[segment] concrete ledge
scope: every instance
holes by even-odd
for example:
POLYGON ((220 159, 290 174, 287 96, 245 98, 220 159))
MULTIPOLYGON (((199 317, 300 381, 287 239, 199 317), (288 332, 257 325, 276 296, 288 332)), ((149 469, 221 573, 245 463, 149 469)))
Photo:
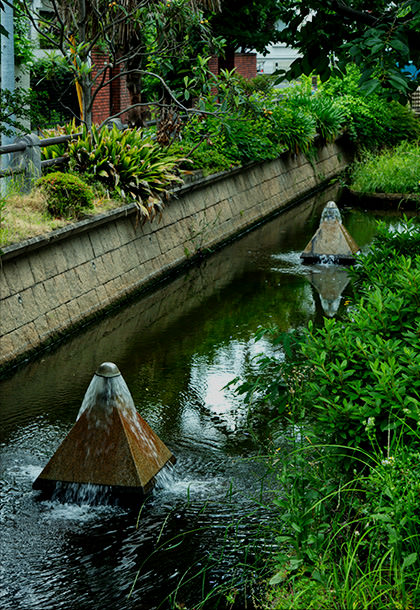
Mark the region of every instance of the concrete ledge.
POLYGON ((4 248, 0 273, 0 368, 8 368, 49 342, 69 332, 122 300, 173 273, 211 249, 216 248, 271 216, 285 210, 308 194, 320 188, 345 169, 351 156, 338 142, 319 148, 316 158, 309 160, 303 155, 284 155, 272 161, 251 164, 192 182, 174 190, 161 219, 141 225, 136 217, 137 211, 135 204, 129 204, 98 216, 80 221, 59 230, 4 248))

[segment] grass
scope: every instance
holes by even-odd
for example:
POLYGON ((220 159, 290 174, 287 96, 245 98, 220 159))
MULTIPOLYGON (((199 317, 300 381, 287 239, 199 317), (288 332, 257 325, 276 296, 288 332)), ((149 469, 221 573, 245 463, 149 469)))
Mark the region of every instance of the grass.
MULTIPOLYGON (((18 187, 12 183, 8 189, 8 193, 0 198, 0 247, 11 245, 25 240, 32 237, 42 235, 70 224, 75 221, 71 219, 53 218, 48 214, 45 196, 35 187, 30 194, 21 194, 18 187)), ((93 216, 121 206, 123 202, 117 199, 112 199, 105 195, 97 194, 94 200, 94 206, 87 216, 93 216)))
MULTIPOLYGON (((313 521, 309 526, 312 533, 306 540, 307 545, 316 534, 319 526, 313 517, 320 508, 329 531, 316 553, 313 562, 307 560, 299 561, 299 568, 294 569, 293 562, 298 563, 295 558, 306 554, 305 547, 294 550, 290 544, 284 549, 290 559, 270 581, 263 609, 268 610, 395 610, 411 610, 418 607, 420 577, 417 566, 420 555, 417 514, 410 516, 410 504, 417 512, 417 500, 413 497, 413 478, 417 480, 418 456, 398 442, 393 448, 393 459, 383 459, 372 450, 372 455, 366 453, 367 472, 358 474, 346 489, 325 495, 319 500, 302 507, 302 513, 294 523, 294 530, 301 528, 305 514, 313 521)), ((318 484, 322 488, 324 481, 313 474, 312 486, 318 484)), ((288 456, 279 459, 284 462, 283 467, 288 468, 288 456)), ((281 542, 285 537, 284 532, 276 541, 281 542)))
POLYGON ((363 193, 391 193, 414 194, 420 193, 420 148, 418 143, 403 142, 394 149, 385 151, 378 155, 371 153, 366 153, 362 160, 356 163, 353 168, 352 175, 351 190, 363 193))

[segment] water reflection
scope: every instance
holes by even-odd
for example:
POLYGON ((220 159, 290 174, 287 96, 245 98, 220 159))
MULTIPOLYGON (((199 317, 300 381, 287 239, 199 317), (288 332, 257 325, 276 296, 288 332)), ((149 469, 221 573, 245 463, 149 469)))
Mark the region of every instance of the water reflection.
POLYGON ((308 276, 309 280, 318 293, 323 310, 326 316, 331 317, 335 316, 339 308, 344 290, 347 286, 349 282, 349 278, 347 269, 333 264, 327 265, 316 265, 308 269, 308 276))

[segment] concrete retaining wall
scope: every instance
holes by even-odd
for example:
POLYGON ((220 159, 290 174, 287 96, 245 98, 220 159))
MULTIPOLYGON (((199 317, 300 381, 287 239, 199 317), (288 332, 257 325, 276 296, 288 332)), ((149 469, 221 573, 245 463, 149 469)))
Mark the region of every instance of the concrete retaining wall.
POLYGON ((317 158, 309 162, 304 155, 286 156, 273 161, 235 170, 204 179, 176 190, 159 221, 139 225, 136 207, 130 204, 102 215, 4 249, 0 274, 0 367, 7 367, 42 345, 67 332, 132 293, 164 277, 202 251, 220 244, 292 203, 345 169, 350 159, 336 142, 318 150, 317 158))

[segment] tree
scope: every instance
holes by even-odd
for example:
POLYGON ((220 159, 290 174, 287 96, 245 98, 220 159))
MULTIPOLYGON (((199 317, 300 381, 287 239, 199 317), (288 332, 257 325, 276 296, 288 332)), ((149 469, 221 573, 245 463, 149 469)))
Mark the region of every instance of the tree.
POLYGON ((279 41, 279 33, 275 26, 280 16, 280 0, 223 0, 221 7, 221 12, 213 16, 211 23, 214 34, 223 37, 226 41, 226 57, 228 61, 230 56, 239 48, 243 53, 254 49, 263 54, 267 52, 267 45, 279 41))
POLYGON ((286 76, 290 79, 296 78, 302 74, 317 73, 324 82, 333 73, 344 72, 346 64, 353 62, 362 68, 361 89, 367 93, 382 89, 388 97, 403 100, 418 86, 419 79, 407 70, 408 66, 420 67, 420 1, 402 0, 377 0, 367 3, 362 0, 283 0, 280 12, 280 17, 286 26, 280 33, 279 39, 300 52, 302 56, 295 60, 286 76))
MULTIPOLYGON (((152 73, 147 67, 151 54, 163 57, 184 57, 189 47, 189 38, 193 30, 210 46, 213 41, 209 26, 198 7, 198 1, 188 0, 113 0, 51 0, 51 16, 47 18, 33 10, 30 0, 20 0, 21 6, 34 27, 45 40, 50 48, 58 50, 73 72, 75 80, 80 88, 83 107, 82 117, 87 127, 91 126, 93 105, 100 91, 121 77, 126 79, 131 98, 131 104, 118 113, 133 111, 149 103, 141 100, 141 79, 147 74, 159 81, 167 97, 154 103, 166 106, 168 96, 172 103, 183 109, 182 101, 177 98, 160 73, 152 73), (98 49, 108 57, 107 63, 95 70, 91 63, 92 52, 98 49), (164 30, 165 36, 159 35, 164 30)), ((216 9, 218 0, 201 0, 208 8, 216 9)), ((135 115, 132 122, 137 123, 135 115)), ((6 4, 11 0, 2 0, 6 4)))

